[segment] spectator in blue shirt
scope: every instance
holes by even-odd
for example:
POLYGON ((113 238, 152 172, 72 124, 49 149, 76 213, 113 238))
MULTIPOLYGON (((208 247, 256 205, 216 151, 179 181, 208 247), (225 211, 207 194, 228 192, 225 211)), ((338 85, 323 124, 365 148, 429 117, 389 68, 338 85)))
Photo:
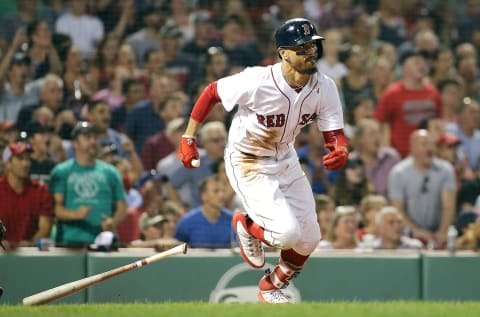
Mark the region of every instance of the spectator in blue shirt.
POLYGON ((225 202, 225 193, 223 184, 215 175, 204 180, 200 186, 201 197, 203 204, 200 206, 191 210, 184 216, 180 220, 177 226, 174 238, 187 243, 193 248, 229 248, 233 235, 233 231, 231 226, 232 216, 232 212, 224 208, 225 202))

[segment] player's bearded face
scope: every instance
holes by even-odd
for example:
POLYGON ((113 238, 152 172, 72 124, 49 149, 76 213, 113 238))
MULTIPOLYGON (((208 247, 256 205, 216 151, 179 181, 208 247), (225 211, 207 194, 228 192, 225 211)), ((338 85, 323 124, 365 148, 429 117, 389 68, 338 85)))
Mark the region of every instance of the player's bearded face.
POLYGON ((295 46, 290 48, 290 50, 294 51, 296 56, 292 60, 288 59, 287 60, 295 70, 301 73, 308 74, 314 74, 317 70, 316 66, 317 58, 317 54, 318 48, 315 42, 311 41, 313 42, 308 42, 302 45, 295 46))

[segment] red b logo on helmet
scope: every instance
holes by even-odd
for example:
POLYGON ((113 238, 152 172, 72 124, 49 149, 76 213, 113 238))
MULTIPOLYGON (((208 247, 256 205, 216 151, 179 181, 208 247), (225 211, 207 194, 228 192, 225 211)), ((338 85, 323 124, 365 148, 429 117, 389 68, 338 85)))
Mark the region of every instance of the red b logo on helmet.
POLYGON ((311 32, 310 28, 308 24, 303 24, 302 26, 304 30, 304 35, 309 35, 311 32))

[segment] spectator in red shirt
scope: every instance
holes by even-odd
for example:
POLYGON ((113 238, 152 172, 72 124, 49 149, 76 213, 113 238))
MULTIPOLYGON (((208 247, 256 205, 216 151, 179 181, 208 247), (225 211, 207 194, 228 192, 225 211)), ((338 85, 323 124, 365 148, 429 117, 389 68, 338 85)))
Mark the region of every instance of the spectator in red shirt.
POLYGON ((159 161, 175 151, 176 145, 180 143, 181 138, 186 127, 187 123, 184 118, 176 118, 168 123, 166 129, 160 131, 147 139, 143 147, 141 158, 145 170, 155 169, 159 161))
POLYGON ((424 58, 418 51, 412 50, 406 50, 400 57, 399 62, 402 67, 403 77, 399 80, 389 85, 380 97, 375 116, 382 124, 382 135, 385 137, 383 142, 385 146, 391 146, 399 152, 402 158, 406 157, 409 152, 409 137, 412 132, 417 129, 421 121, 433 117, 440 116, 441 108, 441 103, 438 91, 432 84, 425 83, 424 79, 427 74, 427 65, 424 58))
POLYGON ((4 176, 0 177, 0 195, 2 202, 0 205, 0 218, 7 229, 4 239, 8 248, 14 248, 20 244, 27 244, 41 238, 49 237, 51 229, 52 219, 52 197, 46 185, 29 177, 30 164, 30 155, 31 149, 29 145, 24 143, 12 143, 4 150, 4 160, 6 164, 6 172, 4 176))

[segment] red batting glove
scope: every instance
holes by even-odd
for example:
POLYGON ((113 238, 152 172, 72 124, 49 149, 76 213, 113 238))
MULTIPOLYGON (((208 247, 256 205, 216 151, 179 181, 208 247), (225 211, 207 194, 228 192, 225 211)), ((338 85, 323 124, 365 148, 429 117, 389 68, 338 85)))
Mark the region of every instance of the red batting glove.
POLYGON ((199 160, 199 153, 197 148, 196 141, 195 137, 191 136, 183 135, 181 141, 177 154, 177 156, 182 162, 185 167, 190 169, 195 168, 192 164, 192 160, 199 160))
POLYGON ((331 144, 326 144, 325 147, 326 148, 330 151, 329 153, 323 156, 323 163, 326 169, 331 170, 336 170, 341 168, 346 164, 348 157, 348 151, 345 147, 341 147, 331 144))

